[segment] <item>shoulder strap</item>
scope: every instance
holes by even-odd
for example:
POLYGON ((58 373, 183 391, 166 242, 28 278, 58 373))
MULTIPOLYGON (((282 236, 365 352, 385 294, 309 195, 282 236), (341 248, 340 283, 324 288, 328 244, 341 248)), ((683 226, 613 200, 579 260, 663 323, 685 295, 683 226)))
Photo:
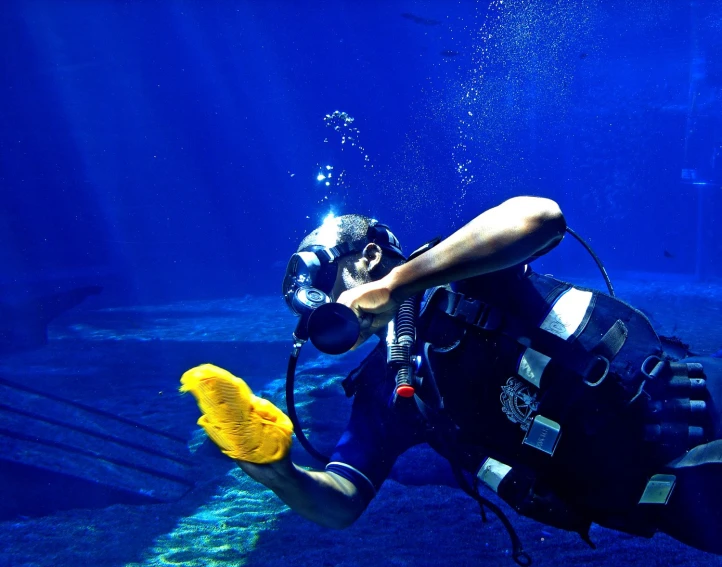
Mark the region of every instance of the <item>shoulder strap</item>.
POLYGON ((490 304, 444 288, 436 288, 427 302, 426 311, 435 311, 440 312, 464 325, 471 326, 488 333, 500 333, 510 338, 522 346, 554 361, 560 366, 589 385, 596 385, 603 381, 609 369, 609 362, 621 349, 626 339, 626 329, 622 321, 618 321, 604 336, 595 349, 588 351, 580 346, 490 304))

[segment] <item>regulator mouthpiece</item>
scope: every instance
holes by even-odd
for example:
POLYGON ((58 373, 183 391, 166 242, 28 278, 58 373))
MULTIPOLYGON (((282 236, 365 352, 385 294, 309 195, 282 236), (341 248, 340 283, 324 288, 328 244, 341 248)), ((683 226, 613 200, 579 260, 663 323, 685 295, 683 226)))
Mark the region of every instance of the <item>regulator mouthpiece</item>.
POLYGON ((360 335, 360 324, 354 312, 347 306, 337 303, 326 303, 315 309, 308 319, 307 330, 310 340, 318 350, 327 354, 336 355, 349 351, 356 343, 360 335))

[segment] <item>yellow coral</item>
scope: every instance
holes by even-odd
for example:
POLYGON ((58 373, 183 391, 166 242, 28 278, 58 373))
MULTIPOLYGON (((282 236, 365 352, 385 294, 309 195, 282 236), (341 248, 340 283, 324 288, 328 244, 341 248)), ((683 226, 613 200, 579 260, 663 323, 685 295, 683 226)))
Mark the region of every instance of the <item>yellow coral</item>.
POLYGON ((278 461, 287 455, 291 446, 293 427, 289 417, 267 400, 255 396, 245 382, 222 368, 209 364, 204 364, 186 371, 181 378, 180 392, 190 392, 195 397, 202 414, 198 421, 213 442, 219 446, 223 453, 234 459, 263 464, 278 461))

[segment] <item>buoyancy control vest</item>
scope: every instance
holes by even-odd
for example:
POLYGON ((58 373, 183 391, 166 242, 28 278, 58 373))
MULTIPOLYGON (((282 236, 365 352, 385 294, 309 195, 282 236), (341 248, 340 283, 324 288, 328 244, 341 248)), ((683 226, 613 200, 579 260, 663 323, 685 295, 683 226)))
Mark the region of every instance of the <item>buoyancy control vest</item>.
POLYGON ((435 383, 440 396, 437 406, 455 424, 455 452, 462 455, 464 469, 478 471, 477 477, 520 512, 544 522, 575 530, 586 520, 633 533, 652 536, 654 529, 647 521, 648 512, 640 505, 649 485, 664 464, 709 438, 709 423, 705 409, 706 391, 700 367, 675 362, 665 355, 662 342, 645 315, 633 307, 602 292, 569 284, 528 270, 512 272, 500 287, 498 279, 481 277, 462 282, 455 289, 439 288, 428 291, 417 327, 417 345, 423 344, 424 361, 418 375, 435 383), (549 509, 557 507, 559 518, 549 517, 549 509))

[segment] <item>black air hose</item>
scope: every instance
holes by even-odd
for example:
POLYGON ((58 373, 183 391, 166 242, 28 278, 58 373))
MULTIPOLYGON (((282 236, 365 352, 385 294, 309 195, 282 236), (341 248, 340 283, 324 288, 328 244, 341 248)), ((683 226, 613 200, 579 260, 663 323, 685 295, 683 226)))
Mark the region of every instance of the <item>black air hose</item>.
POLYGON ((413 349, 415 340, 415 324, 418 308, 417 298, 413 297, 404 301, 399 308, 395 321, 396 340, 389 347, 388 362, 398 366, 396 377, 396 393, 405 397, 410 397, 408 391, 413 396, 414 380, 411 362, 411 353, 413 349), (403 394, 399 393, 404 390, 408 393, 403 394))

